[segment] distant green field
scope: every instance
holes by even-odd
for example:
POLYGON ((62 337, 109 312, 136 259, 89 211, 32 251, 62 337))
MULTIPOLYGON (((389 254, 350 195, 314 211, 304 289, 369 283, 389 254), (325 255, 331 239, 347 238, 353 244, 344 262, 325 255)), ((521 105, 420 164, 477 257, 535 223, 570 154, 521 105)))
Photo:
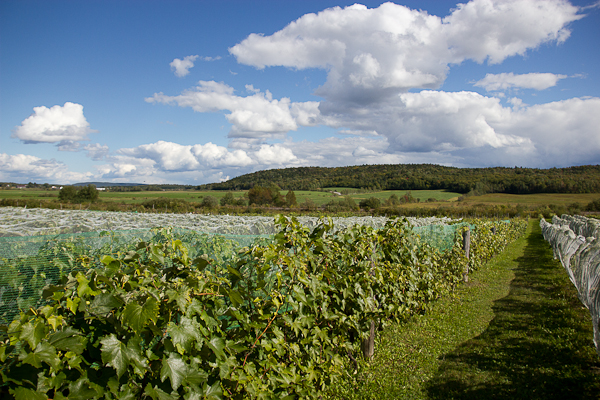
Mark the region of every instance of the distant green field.
POLYGON ((0 190, 0 200, 5 198, 10 199, 18 199, 22 198, 24 199, 41 198, 48 199, 57 198, 59 191, 57 190, 26 189, 25 189, 12 189, 8 190, 0 190))
MULTIPOLYGON (((226 191, 145 191, 141 192, 100 192, 100 200, 107 202, 123 202, 127 204, 140 204, 146 201, 157 198, 182 199, 191 202, 202 202, 203 198, 208 195, 219 199, 227 193, 226 191)), ((241 191, 235 191, 233 192, 235 199, 243 196, 245 192, 241 191)))
MULTIPOLYGON (((460 204, 464 206, 481 205, 504 205, 543 206, 552 204, 565 206, 575 203, 586 205, 592 201, 600 198, 600 193, 582 194, 543 194, 517 195, 497 193, 468 197, 460 204)), ((130 192, 100 192, 100 200, 107 203, 113 202, 124 204, 139 204, 152 199, 160 198, 183 199, 190 202, 200 203, 205 196, 212 196, 220 200, 228 191, 213 191, 152 191, 130 192)), ((0 199, 47 200, 58 200, 58 190, 23 189, 12 189, 10 190, 0 190, 0 199)), ((440 203, 425 203, 430 198, 434 198, 440 201, 453 203, 442 203, 448 206, 457 205, 455 202, 461 194, 439 190, 412 190, 412 196, 421 200, 420 207, 439 207, 440 203)), ((331 192, 335 191, 340 193, 349 188, 329 188, 330 192, 324 191, 294 191, 299 205, 309 199, 317 205, 322 205, 334 200, 344 198, 331 192)), ((407 191, 388 191, 349 194, 357 203, 364 199, 375 197, 383 202, 393 194, 402 197, 407 191)), ((245 195, 246 191, 233 191, 234 198, 239 198, 245 195)), ((284 197, 288 191, 282 189, 281 193, 284 197)), ((411 207, 415 204, 407 204, 402 207, 411 207)))
MULTIPOLYGON (((152 191, 130 192, 100 192, 100 200, 106 202, 113 202, 129 204, 140 204, 146 201, 156 198, 160 198, 183 199, 190 202, 201 202, 205 196, 212 196, 219 199, 225 195, 227 191, 216 191, 152 191)), ((23 189, 19 190, 0 190, 0 199, 4 198, 13 199, 57 199, 59 190, 52 190, 23 189)), ((330 192, 314 191, 294 191, 298 203, 302 203, 309 199, 318 205, 325 204, 333 200, 339 199, 343 197, 330 192)), ((425 201, 429 198, 435 198, 441 200, 449 200, 453 198, 457 198, 461 194, 442 191, 425 191, 412 191, 412 195, 421 199, 421 201, 425 201)), ((394 193, 398 196, 403 196, 407 191, 384 191, 378 192, 355 194, 349 195, 358 202, 363 199, 371 197, 376 197, 384 200, 390 197, 394 193)), ((243 197, 246 191, 235 191, 233 193, 235 198, 243 197)), ((282 189, 281 193, 284 197, 288 191, 282 189)))
MULTIPOLYGON (((389 190, 377 192, 353 193, 357 189, 339 187, 325 188, 325 190, 334 191, 339 193, 350 192, 349 196, 358 201, 372 197, 378 198, 383 201, 389 198, 393 194, 399 197, 403 196, 409 191, 403 190, 389 190)), ((427 201, 430 197, 440 201, 456 201, 461 194, 453 192, 449 192, 442 190, 415 190, 410 191, 413 197, 421 200, 421 202, 427 201)))
POLYGON ((464 202, 466 204, 487 204, 491 205, 500 204, 505 204, 533 206, 538 206, 551 204, 560 205, 568 205, 574 203, 578 203, 586 205, 592 201, 600 198, 600 193, 572 194, 547 193, 539 194, 531 194, 521 195, 497 193, 478 196, 468 197, 464 202))

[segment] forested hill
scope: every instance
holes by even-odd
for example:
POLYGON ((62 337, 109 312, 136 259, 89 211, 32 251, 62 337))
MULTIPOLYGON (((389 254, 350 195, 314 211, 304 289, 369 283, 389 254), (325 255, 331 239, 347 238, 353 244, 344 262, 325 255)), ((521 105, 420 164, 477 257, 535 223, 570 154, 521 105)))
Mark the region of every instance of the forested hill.
POLYGON ((304 167, 266 170, 240 176, 225 182, 199 186, 198 189, 231 190, 247 190, 255 186, 267 186, 276 185, 285 190, 313 190, 330 187, 368 188, 382 190, 407 190, 446 189, 453 192, 480 194, 493 192, 518 194, 539 193, 600 193, 600 165, 544 169, 495 167, 491 168, 465 168, 447 167, 430 164, 401 164, 399 165, 367 165, 329 168, 321 167, 304 167))

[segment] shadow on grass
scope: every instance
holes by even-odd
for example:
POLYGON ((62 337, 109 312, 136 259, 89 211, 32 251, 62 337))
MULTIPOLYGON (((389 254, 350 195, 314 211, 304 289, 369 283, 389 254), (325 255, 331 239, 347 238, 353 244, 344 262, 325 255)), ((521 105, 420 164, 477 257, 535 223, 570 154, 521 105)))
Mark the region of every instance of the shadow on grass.
POLYGON ((553 257, 537 226, 528 239, 524 255, 515 260, 517 264, 509 295, 495 302, 493 308, 495 316, 482 334, 464 343, 453 352, 445 355, 437 375, 427 383, 427 392, 431 399, 593 399, 600 398, 600 362, 593 346, 591 320, 587 309, 583 309, 575 290, 562 267, 553 257))

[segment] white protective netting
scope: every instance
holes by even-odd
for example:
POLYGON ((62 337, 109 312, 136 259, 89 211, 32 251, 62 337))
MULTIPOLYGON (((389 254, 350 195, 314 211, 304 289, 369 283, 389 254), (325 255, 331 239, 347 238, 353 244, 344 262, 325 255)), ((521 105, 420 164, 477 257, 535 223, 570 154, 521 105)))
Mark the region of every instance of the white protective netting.
POLYGON ((594 342, 597 351, 600 356, 600 330, 599 326, 600 318, 600 244, 597 239, 600 232, 600 225, 598 221, 580 216, 563 215, 562 217, 554 216, 551 224, 541 218, 540 224, 544 239, 550 243, 554 251, 555 257, 559 259, 577 289, 580 300, 589 309, 592 319, 594 334, 594 342))
MULTIPOLYGON (((0 237, 17 236, 51 235, 87 232, 129 230, 171 226, 201 232, 218 234, 239 235, 269 235, 277 232, 273 217, 263 216, 244 216, 193 214, 110 212, 83 210, 57 210, 37 208, 31 209, 12 207, 1 207, 0 212, 0 237)), ((332 218, 336 229, 341 229, 354 225, 366 225, 375 228, 382 228, 389 219, 385 217, 362 216, 362 217, 332 218)), ((444 225, 454 222, 449 218, 428 217, 430 218, 407 218, 413 227, 432 225, 444 225)), ((301 216, 296 218, 304 225, 312 229, 318 224, 319 218, 315 217, 301 216)))

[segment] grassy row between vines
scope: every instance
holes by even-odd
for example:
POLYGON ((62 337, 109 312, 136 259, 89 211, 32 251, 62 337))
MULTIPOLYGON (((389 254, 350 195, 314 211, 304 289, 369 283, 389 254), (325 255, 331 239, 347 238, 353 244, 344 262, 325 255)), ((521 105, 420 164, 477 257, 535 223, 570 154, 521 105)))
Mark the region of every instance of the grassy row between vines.
POLYGON ((575 289, 559 261, 553 259, 551 248, 542 238, 538 222, 532 219, 526 235, 510 245, 487 266, 472 274, 469 283, 459 287, 452 295, 438 301, 430 313, 413 317, 408 323, 391 325, 378 334, 375 357, 369 362, 362 361, 358 374, 350 373, 331 388, 330 399, 597 399, 600 393, 600 363, 592 341, 593 333, 590 313, 580 303, 575 289))

